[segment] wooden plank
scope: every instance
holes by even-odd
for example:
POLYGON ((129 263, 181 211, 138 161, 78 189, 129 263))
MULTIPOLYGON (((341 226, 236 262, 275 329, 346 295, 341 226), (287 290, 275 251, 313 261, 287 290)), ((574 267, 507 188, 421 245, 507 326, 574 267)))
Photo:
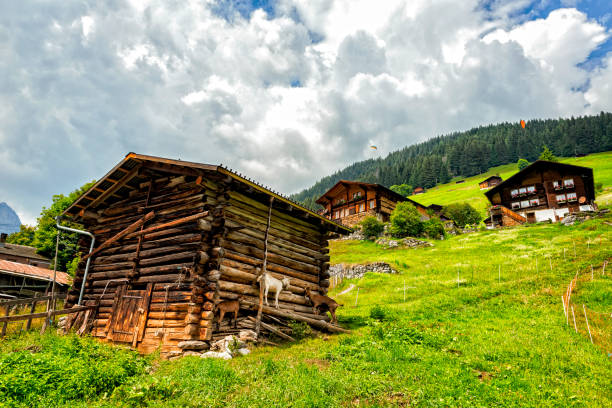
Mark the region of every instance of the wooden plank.
POLYGON ((107 339, 112 339, 112 330, 115 319, 117 313, 117 309, 121 300, 123 292, 125 291, 126 285, 122 284, 115 292, 115 296, 114 300, 109 319, 105 328, 107 339))
MULTIPOLYGON (((50 313, 46 312, 45 312, 31 314, 11 316, 0 317, 0 322, 8 322, 24 320, 37 318, 41 318, 45 317, 50 313)), ((76 313, 90 309, 94 308, 94 306, 78 306, 72 308, 53 311, 51 313, 52 316, 76 313)))
POLYGON ((209 212, 205 211, 193 215, 177 219, 170 222, 151 227, 138 232, 133 232, 125 237, 132 238, 151 233, 152 232, 161 230, 173 227, 199 219, 208 216, 209 212))
POLYGON ((131 233, 137 229, 155 216, 155 212, 151 211, 139 220, 133 223, 126 228, 105 241, 93 251, 89 254, 85 255, 81 260, 81 262, 86 260, 86 259, 94 256, 102 250, 107 247, 131 233))
MULTIPOLYGON (((92 201, 92 202, 87 206, 91 208, 95 208, 97 204, 101 202, 113 194, 128 183, 131 179, 137 175, 141 165, 137 165, 128 173, 111 187, 102 194, 92 201)), ((109 177, 106 179, 110 181, 109 177)))
MULTIPOLYGON (((16 305, 27 304, 31 302, 31 301, 35 299, 37 301, 44 301, 49 300, 53 297, 49 295, 48 296, 44 296, 32 298, 20 299, 5 301, 0 301, 0 307, 6 306, 9 305, 11 306, 16 305)), ((64 299, 66 298, 66 294, 57 294, 55 295, 56 299, 64 299)))
POLYGON ((138 333, 137 337, 137 341, 140 342, 143 340, 149 312, 152 297, 153 287, 154 286, 152 283, 148 283, 146 291, 145 296, 142 303, 142 307, 144 311, 140 319, 139 326, 137 332, 138 333))

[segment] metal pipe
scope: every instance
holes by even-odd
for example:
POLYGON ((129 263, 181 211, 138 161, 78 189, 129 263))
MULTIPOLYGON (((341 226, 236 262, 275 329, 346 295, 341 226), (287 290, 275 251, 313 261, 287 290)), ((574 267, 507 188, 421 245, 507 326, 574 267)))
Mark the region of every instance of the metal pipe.
MULTIPOLYGON (((60 215, 56 219, 56 227, 61 230, 80 234, 89 236, 92 239, 89 251, 89 254, 91 254, 93 250, 95 242, 95 236, 91 233, 87 231, 81 230, 76 229, 63 226, 60 225, 60 215)), ((81 307, 81 304, 84 293, 85 286, 91 259, 91 257, 88 257, 86 264, 82 282, 78 301, 77 305, 81 307)))

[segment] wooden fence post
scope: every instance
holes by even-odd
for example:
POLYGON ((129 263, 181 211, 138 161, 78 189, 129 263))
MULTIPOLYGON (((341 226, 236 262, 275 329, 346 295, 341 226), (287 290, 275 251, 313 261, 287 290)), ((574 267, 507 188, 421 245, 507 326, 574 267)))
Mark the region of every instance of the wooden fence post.
POLYGON ((592 344, 594 344, 591 333, 590 328, 586 311, 585 305, 583 303, 583 309, 587 326, 587 328, 589 333, 590 339, 592 344))
MULTIPOLYGON (((6 334, 8 324, 8 320, 7 322, 4 322, 1 333, 0 332, 0 337, 4 337, 6 334)), ((8 305, 7 304, 6 309, 5 316, 9 316, 10 310, 10 306, 8 305)))
MULTIPOLYGON (((35 298, 32 302, 32 304, 30 310, 30 314, 34 314, 37 302, 37 301, 35 298)), ((27 331, 30 330, 31 325, 32 321, 32 318, 29 318, 27 321, 25 330, 27 331)))

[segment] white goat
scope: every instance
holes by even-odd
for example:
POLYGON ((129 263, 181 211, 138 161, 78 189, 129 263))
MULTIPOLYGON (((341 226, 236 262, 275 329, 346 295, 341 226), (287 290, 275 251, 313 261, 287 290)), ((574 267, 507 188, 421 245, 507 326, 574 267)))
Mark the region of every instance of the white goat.
POLYGON ((261 285, 263 282, 264 292, 264 297, 266 306, 268 306, 268 293, 271 288, 275 293, 275 308, 279 309, 278 301, 279 295, 281 291, 289 287, 290 283, 290 278, 284 278, 280 280, 266 272, 258 276, 257 281, 261 285))

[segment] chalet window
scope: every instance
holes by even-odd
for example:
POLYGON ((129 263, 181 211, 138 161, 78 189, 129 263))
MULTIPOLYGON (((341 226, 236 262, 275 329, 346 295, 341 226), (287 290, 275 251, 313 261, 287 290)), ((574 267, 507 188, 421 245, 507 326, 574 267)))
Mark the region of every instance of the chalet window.
POLYGON ((525 195, 527 192, 527 191, 526 187, 521 187, 519 190, 519 194, 521 195, 525 195))
POLYGON ((520 207, 520 202, 512 202, 512 209, 519 209, 520 207))
POLYGON ((365 204, 363 203, 359 205, 359 210, 360 212, 364 212, 365 210, 365 204))
POLYGON ((530 206, 529 200, 523 200, 525 201, 521 201, 521 208, 526 208, 530 206))
POLYGON ((371 200, 369 203, 369 207, 370 209, 374 209, 376 205, 376 201, 375 200, 371 200))
POLYGON ((539 199, 537 198, 535 198, 530 200, 530 206, 539 206, 539 199))
POLYGON ((335 203, 336 205, 340 205, 346 202, 346 200, 342 198, 340 198, 336 200, 335 203))
POLYGON ((334 219, 336 219, 340 218, 340 213, 339 211, 335 211, 334 214, 334 219))
POLYGON ((556 200, 558 203, 562 203, 566 202, 566 195, 564 194, 558 194, 560 195, 556 195, 556 200))
POLYGON ((562 182, 560 181, 553 181, 553 187, 556 191, 557 190, 562 188, 562 182))
POLYGON ((527 193, 532 194, 536 192, 536 188, 535 185, 531 185, 533 186, 528 186, 527 189, 527 193))
POLYGON ((511 190, 511 197, 514 198, 518 196, 519 192, 519 190, 518 189, 515 189, 511 190))
POLYGON ((563 183, 565 188, 573 188, 574 186, 574 180, 572 179, 566 179, 562 181, 564 182, 563 183))
POLYGON ((348 215, 352 215, 356 213, 354 212, 356 212, 354 207, 351 207, 348 211, 348 215))
POLYGON ((568 202, 572 202, 577 201, 577 193, 573 192, 569 193, 567 193, 566 197, 568 202))
POLYGON ((361 197, 361 192, 357 192, 353 193, 353 199, 357 199, 361 197))

